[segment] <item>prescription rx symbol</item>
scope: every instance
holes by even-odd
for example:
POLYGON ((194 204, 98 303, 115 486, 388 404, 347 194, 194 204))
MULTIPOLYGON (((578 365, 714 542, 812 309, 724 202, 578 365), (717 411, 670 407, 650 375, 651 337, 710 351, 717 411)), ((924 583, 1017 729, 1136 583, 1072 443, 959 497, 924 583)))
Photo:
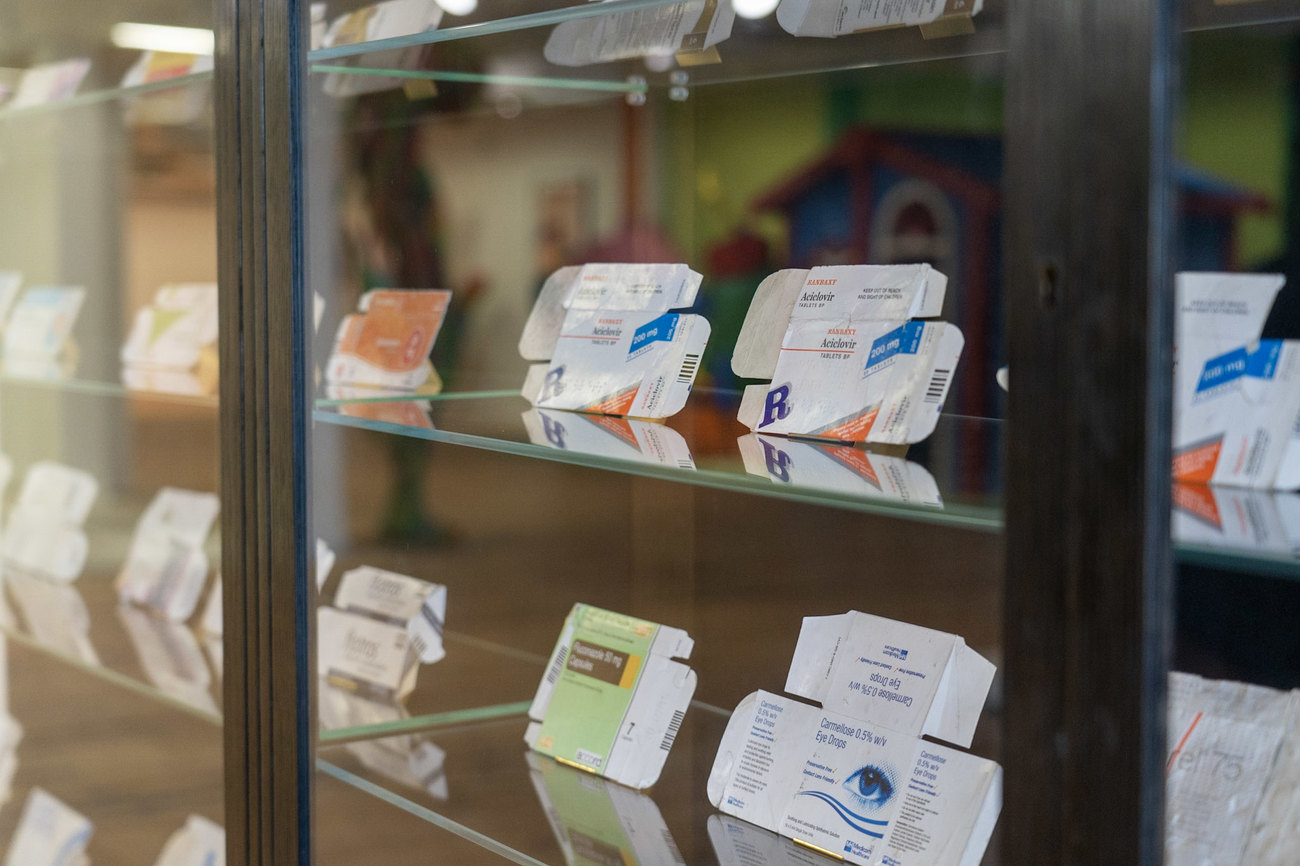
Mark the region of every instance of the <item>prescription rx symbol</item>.
POLYGON ((764 408, 763 419, 759 426, 766 427, 780 420, 784 420, 790 413, 789 399, 791 391, 790 383, 786 383, 770 390, 767 394, 764 408))
POLYGON ((760 439, 763 448, 766 468, 770 476, 776 480, 786 484, 790 482, 789 468, 792 462, 788 453, 778 448, 764 437, 760 439))
POLYGON ((561 365, 548 371, 543 382, 539 402, 547 400, 560 395, 564 391, 564 386, 562 381, 565 374, 565 366, 561 365))

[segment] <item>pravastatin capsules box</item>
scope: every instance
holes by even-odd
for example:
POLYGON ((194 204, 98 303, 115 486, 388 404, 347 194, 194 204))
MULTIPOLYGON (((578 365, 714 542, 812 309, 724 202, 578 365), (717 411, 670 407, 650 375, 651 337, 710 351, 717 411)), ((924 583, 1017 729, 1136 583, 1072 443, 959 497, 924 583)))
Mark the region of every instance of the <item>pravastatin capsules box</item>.
POLYGON ((711 328, 702 316, 675 311, 693 305, 702 277, 682 264, 588 264, 578 268, 561 268, 547 279, 522 333, 518 349, 525 360, 545 362, 531 365, 521 393, 536 407, 656 419, 672 416, 683 407, 692 387, 711 328))

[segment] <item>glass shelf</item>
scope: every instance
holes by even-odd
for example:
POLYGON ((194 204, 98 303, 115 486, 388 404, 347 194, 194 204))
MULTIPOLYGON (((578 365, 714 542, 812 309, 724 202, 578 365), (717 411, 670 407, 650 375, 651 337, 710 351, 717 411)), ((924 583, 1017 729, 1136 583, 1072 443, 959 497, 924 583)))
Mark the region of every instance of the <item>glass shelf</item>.
POLYGON ((124 87, 106 88, 79 93, 69 98, 35 105, 15 108, 0 108, 0 122, 107 102, 120 99, 126 99, 165 90, 169 90, 210 82, 213 75, 210 70, 173 77, 165 80, 124 87))
POLYGON ((146 400, 216 408, 219 404, 217 395, 192 394, 131 389, 120 383, 85 379, 28 377, 0 373, 0 382, 7 386, 99 396, 124 398, 130 400, 146 400))
POLYGON ((930 440, 910 450, 907 458, 778 437, 754 437, 735 421, 736 394, 698 392, 684 411, 664 424, 606 419, 578 413, 533 410, 517 393, 486 391, 415 399, 384 398, 368 403, 331 400, 318 401, 314 417, 320 423, 397 435, 719 489, 745 492, 907 519, 991 531, 1002 525, 995 471, 1002 427, 1000 421, 944 415, 930 440))

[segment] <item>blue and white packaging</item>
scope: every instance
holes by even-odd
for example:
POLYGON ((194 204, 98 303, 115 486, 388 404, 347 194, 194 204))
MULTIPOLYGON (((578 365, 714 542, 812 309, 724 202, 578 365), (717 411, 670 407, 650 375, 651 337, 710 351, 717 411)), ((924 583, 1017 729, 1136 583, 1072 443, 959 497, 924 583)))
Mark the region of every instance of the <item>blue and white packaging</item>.
POLYGON ((530 361, 545 361, 531 366, 521 392, 535 407, 657 419, 673 415, 685 406, 711 329, 702 316, 672 311, 692 306, 703 278, 683 264, 588 264, 578 268, 562 268, 547 278, 518 343, 521 356, 530 361))
POLYGON ((731 367, 739 377, 770 380, 770 384, 746 386, 737 419, 755 432, 823 438, 840 441, 903 444, 917 443, 933 433, 965 342, 959 329, 946 323, 914 321, 941 314, 947 278, 927 265, 866 266, 856 265, 780 271, 766 278, 757 289, 737 342, 731 367))
POLYGON ((942 497, 933 476, 921 465, 897 456, 882 454, 844 444, 800 441, 784 437, 750 433, 738 438, 737 443, 746 471, 753 475, 767 478, 777 485, 841 492, 870 499, 878 499, 942 509, 942 497))
POLYGON ((522 414, 522 420, 532 442, 552 449, 607 458, 670 466, 688 470, 696 469, 688 444, 680 433, 663 424, 622 417, 535 409, 530 409, 522 414))
POLYGON ((183 826, 169 838, 154 866, 225 866, 225 832, 223 827, 201 816, 190 815, 183 826))
POLYGON ((865 866, 977 866, 983 855, 1001 807, 1001 768, 994 762, 922 739, 924 734, 968 745, 993 676, 993 666, 953 635, 854 612, 840 616, 806 618, 785 690, 823 703, 821 707, 760 690, 748 696, 736 708, 724 734, 707 784, 709 800, 720 810, 835 857, 865 866))
POLYGON ((32 787, 4 861, 4 866, 82 866, 88 861, 84 850, 94 830, 93 825, 88 819, 42 789, 32 787))

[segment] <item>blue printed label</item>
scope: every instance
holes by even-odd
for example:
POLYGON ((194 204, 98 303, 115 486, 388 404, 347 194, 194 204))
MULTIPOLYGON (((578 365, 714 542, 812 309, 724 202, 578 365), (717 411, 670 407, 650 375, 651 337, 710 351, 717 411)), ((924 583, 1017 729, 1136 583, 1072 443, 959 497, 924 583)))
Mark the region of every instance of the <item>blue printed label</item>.
POLYGON ((671 342, 674 337, 680 314, 672 313, 667 313, 636 329, 633 335, 629 350, 629 357, 636 354, 655 342, 671 342))
POLYGON ((1244 346, 1206 361, 1195 391, 1199 395, 1232 382, 1244 376, 1261 379, 1273 379, 1282 349, 1282 341, 1274 340, 1261 341, 1254 352, 1248 352, 1244 346))
POLYGON ((917 354, 924 329, 924 322, 908 322, 900 327, 883 335, 874 341, 868 354, 865 370, 871 372, 900 354, 917 354))

